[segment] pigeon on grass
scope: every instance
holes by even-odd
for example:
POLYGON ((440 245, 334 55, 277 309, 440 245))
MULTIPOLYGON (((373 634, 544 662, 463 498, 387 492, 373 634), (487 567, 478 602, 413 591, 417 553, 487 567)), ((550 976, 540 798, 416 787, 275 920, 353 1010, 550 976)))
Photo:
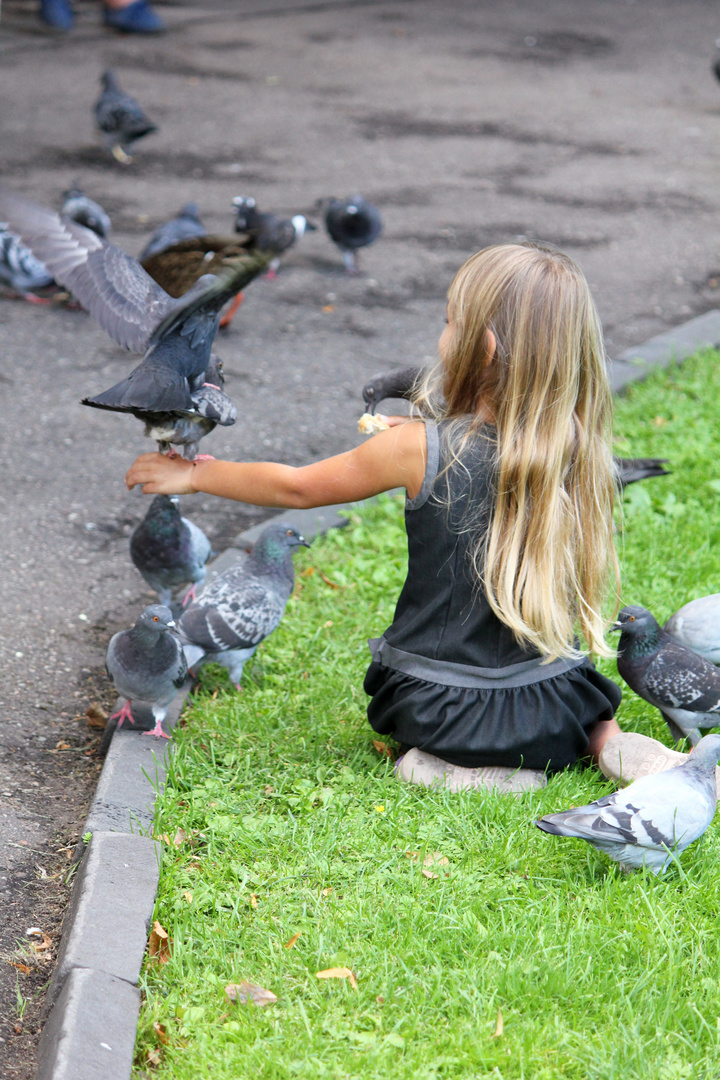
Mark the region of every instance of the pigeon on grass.
POLYGON ((132 561, 149 586, 157 593, 161 605, 170 606, 173 590, 191 582, 191 587, 183 601, 184 606, 195 599, 195 585, 203 582, 206 575, 206 564, 211 554, 211 544, 204 532, 192 522, 181 516, 178 496, 157 495, 152 501, 144 518, 130 537, 130 552, 132 561))
POLYGON ((683 645, 697 653, 714 664, 720 664, 720 594, 712 594, 689 602, 672 615, 664 625, 664 630, 683 645))
POLYGON ((126 719, 135 724, 131 707, 145 705, 151 709, 156 724, 152 730, 143 733, 168 738, 161 728, 169 706, 184 683, 188 673, 188 665, 180 642, 176 633, 171 611, 165 605, 151 605, 146 608, 132 629, 117 633, 111 638, 106 655, 106 668, 119 695, 126 699, 125 705, 109 719, 118 718, 118 729, 126 719))
POLYGON ((358 250, 371 244, 378 238, 382 229, 382 220, 378 208, 358 194, 345 199, 330 198, 325 209, 325 225, 330 238, 340 250, 346 270, 353 275, 358 272, 356 254, 358 250))
POLYGON ((707 660, 678 641, 662 628, 648 610, 638 605, 622 608, 612 629, 621 631, 617 665, 621 676, 638 695, 660 710, 676 742, 687 737, 694 746, 700 741, 700 729, 711 728, 720 724, 720 671, 707 660))
POLYGON ((66 287, 117 343, 128 350, 145 353, 144 358, 128 377, 105 392, 83 399, 83 404, 113 411, 148 414, 197 411, 192 395, 204 386, 221 309, 269 260, 268 253, 261 252, 220 276, 204 275, 181 299, 173 299, 151 279, 135 259, 89 230, 11 192, 0 187, 0 215, 44 263, 57 280, 66 287))
POLYGON ((294 585, 293 549, 298 546, 311 546, 298 531, 286 522, 272 522, 260 535, 250 553, 243 554, 228 570, 218 576, 182 614, 178 626, 190 669, 196 669, 205 661, 216 661, 228 670, 232 682, 239 688, 244 665, 262 641, 278 627, 294 585))
POLYGON ((141 138, 156 131, 158 127, 149 120, 139 103, 129 95, 123 92, 113 71, 107 69, 101 76, 102 91, 94 107, 94 113, 96 126, 113 156, 120 164, 130 164, 133 158, 127 153, 132 145, 141 138))
POLYGON ((638 779, 625 788, 588 805, 545 816, 534 823, 542 830, 553 835, 583 839, 618 863, 625 870, 647 868, 657 875, 664 872, 672 860, 706 831, 713 819, 717 802, 715 767, 720 757, 720 734, 704 736, 684 762, 664 772, 638 779))

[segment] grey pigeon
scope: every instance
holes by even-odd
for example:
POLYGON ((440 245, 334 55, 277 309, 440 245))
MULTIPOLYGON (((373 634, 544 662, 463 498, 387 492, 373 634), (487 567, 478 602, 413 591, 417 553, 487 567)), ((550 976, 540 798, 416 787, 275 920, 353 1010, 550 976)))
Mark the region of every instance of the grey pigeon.
POLYGON ((366 413, 374 414, 381 401, 390 398, 409 400, 416 386, 423 374, 423 369, 415 366, 375 374, 365 385, 362 390, 366 413))
POLYGON ((161 224, 152 234, 145 247, 138 258, 139 263, 143 263, 145 259, 158 254, 172 247, 180 241, 206 235, 207 231, 200 218, 198 204, 191 202, 184 205, 176 216, 168 221, 161 224))
POLYGON ((137 140, 156 131, 158 127, 150 121, 137 101, 122 90, 114 73, 107 69, 101 76, 102 91, 94 107, 94 111, 96 126, 114 157, 119 163, 128 164, 133 160, 127 152, 137 140))
POLYGON ((683 764, 661 773, 642 777, 621 790, 587 805, 543 817, 534 823, 543 831, 555 835, 583 839, 628 870, 645 867, 657 875, 663 873, 672 860, 706 831, 713 819, 717 802, 715 767, 720 757, 720 734, 704 736, 683 764))
POLYGON ((664 630, 682 644, 714 664, 720 664, 720 594, 712 594, 689 602, 672 615, 665 624, 664 630))
POLYGON ((184 598, 185 605, 195 599, 195 585, 203 582, 206 575, 206 564, 211 554, 211 544, 204 532, 192 522, 180 514, 178 496, 157 495, 152 501, 144 518, 130 537, 130 552, 132 561, 149 586, 157 592, 160 604, 170 606, 173 590, 189 583, 192 587, 184 598))
POLYGON ((630 459, 615 457, 614 463, 619 486, 623 489, 628 485, 644 479, 670 475, 669 470, 665 469, 668 459, 652 458, 630 458, 630 459))
POLYGON ((183 455, 188 460, 206 460, 212 456, 198 453, 199 441, 217 426, 231 426, 237 421, 237 409, 222 389, 225 381, 222 372, 222 361, 213 352, 202 385, 191 393, 192 405, 190 409, 163 413, 138 410, 133 414, 145 422, 145 435, 158 441, 158 448, 161 453, 171 452, 171 446, 181 446, 183 455))
POLYGON ((221 277, 206 274, 181 299, 173 299, 151 279, 135 259, 91 231, 5 189, 0 189, 0 218, 6 219, 35 256, 43 260, 54 277, 70 291, 118 344, 127 349, 145 353, 144 359, 126 378, 105 392, 82 400, 84 405, 139 415, 179 411, 192 412, 196 407, 191 395, 203 386, 222 308, 269 259, 268 253, 260 252, 240 266, 229 270, 221 277))
POLYGON ((156 726, 146 734, 167 738, 161 727, 168 708, 187 678, 188 666, 179 638, 173 631, 175 627, 171 611, 164 605, 147 606, 134 626, 111 637, 106 656, 106 668, 119 695, 126 699, 125 704, 111 718, 118 717, 118 729, 127 718, 133 724, 131 705, 145 705, 151 709, 156 726))
POLYGON ((179 629, 189 666, 194 669, 207 660, 218 662, 228 670, 233 683, 239 687, 244 665, 262 641, 278 627, 294 585, 293 549, 299 545, 310 547, 308 543, 288 522, 272 522, 260 535, 251 552, 243 555, 227 570, 218 576, 183 613, 179 621, 179 629))
POLYGON ((358 194, 345 199, 330 198, 325 213, 325 226, 330 237, 340 250, 346 270, 350 273, 357 273, 356 252, 374 242, 382 231, 382 219, 378 208, 358 194))
POLYGON ((64 216, 89 229, 102 239, 107 238, 111 230, 111 222, 109 216, 100 204, 93 200, 80 187, 74 186, 63 193, 63 202, 60 213, 64 216))
POLYGON ((275 214, 258 211, 254 197, 237 196, 232 201, 235 211, 235 232, 248 234, 247 250, 268 251, 274 254, 268 268, 268 277, 274 277, 279 263, 279 256, 304 235, 305 231, 315 230, 316 226, 300 213, 289 219, 282 218, 275 214))
POLYGON ((649 611, 639 606, 628 606, 621 610, 612 629, 621 631, 617 664, 620 675, 639 696, 660 710, 676 742, 687 737, 694 746, 700 741, 700 729, 720 725, 720 672, 707 660, 679 642, 661 627, 649 611))

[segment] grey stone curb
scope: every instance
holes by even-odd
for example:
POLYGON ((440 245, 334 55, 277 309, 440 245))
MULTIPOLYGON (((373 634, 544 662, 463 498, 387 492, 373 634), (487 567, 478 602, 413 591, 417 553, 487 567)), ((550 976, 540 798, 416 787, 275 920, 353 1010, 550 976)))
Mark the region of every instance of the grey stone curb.
MULTIPOLYGON (((85 828, 93 834, 82 862, 66 917, 58 963, 48 991, 49 1016, 40 1038, 37 1080, 130 1080, 140 997, 137 986, 159 879, 159 844, 142 834, 151 828, 156 794, 164 782, 172 745, 123 729, 114 733, 85 828)), ((681 360, 705 346, 720 346, 720 310, 713 310, 622 354, 611 365, 611 386, 616 393, 653 370, 681 360)), ((286 511, 280 516, 309 539, 347 522, 338 512, 351 508, 349 503, 324 508, 286 511)), ((245 545, 251 545, 263 529, 265 521, 239 535, 235 544, 211 563, 205 585, 233 564, 245 545)), ((187 685, 175 701, 167 718, 170 727, 177 723, 189 690, 187 685)))

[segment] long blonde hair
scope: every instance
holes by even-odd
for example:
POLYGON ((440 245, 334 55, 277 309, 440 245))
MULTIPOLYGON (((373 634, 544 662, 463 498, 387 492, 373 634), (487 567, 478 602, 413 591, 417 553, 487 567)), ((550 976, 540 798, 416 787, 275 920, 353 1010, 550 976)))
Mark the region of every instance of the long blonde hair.
POLYGON ((583 272, 571 258, 552 248, 531 243, 496 245, 476 253, 458 271, 448 291, 448 318, 454 334, 443 362, 430 373, 415 395, 415 403, 437 420, 450 420, 450 445, 454 461, 491 413, 497 428, 496 498, 490 528, 481 534, 470 510, 464 526, 473 533, 473 570, 497 617, 513 630, 517 640, 550 658, 579 656, 574 644, 577 622, 592 654, 614 656, 604 640, 605 623, 601 608, 611 573, 619 587, 618 565, 612 537, 612 511, 616 487, 610 443, 612 403, 599 318, 583 272), (488 330, 496 337, 494 357, 487 356, 488 330))

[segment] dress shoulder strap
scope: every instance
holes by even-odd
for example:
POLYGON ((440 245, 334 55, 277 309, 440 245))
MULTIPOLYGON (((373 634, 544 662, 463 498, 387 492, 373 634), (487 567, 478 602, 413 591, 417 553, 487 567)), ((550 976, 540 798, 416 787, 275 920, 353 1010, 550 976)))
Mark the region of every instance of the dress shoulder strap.
POLYGON ((434 423, 425 421, 427 452, 426 468, 422 486, 417 495, 412 499, 406 499, 406 510, 417 510, 426 503, 432 491, 432 487, 438 473, 440 452, 438 426, 434 423))

